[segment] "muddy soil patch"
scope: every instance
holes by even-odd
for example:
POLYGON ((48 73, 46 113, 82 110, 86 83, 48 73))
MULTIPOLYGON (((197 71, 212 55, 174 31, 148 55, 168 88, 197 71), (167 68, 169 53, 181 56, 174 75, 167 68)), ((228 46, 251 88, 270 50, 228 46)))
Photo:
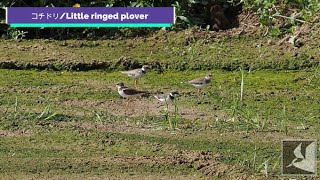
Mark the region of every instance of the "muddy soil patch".
POLYGON ((154 156, 150 157, 132 157, 116 156, 111 158, 114 162, 118 162, 126 164, 151 164, 154 166, 166 164, 178 166, 184 165, 190 168, 193 168, 205 175, 209 177, 228 178, 247 179, 253 176, 245 170, 236 166, 224 164, 219 159, 223 158, 223 155, 217 154, 210 152, 181 151, 175 152, 175 154, 171 156, 163 157, 158 157, 154 156))
POLYGON ((0 137, 17 137, 30 136, 32 135, 32 131, 29 129, 25 129, 13 131, 9 130, 4 130, 0 129, 0 137))
MULTIPOLYGON (((148 99, 138 100, 140 99, 130 100, 122 99, 120 100, 99 101, 89 100, 67 100, 63 102, 63 105, 71 107, 82 108, 95 108, 101 111, 105 111, 113 115, 118 116, 138 117, 149 116, 160 116, 162 111, 165 107, 155 99, 148 99)), ((207 112, 201 111, 193 107, 194 108, 179 107, 178 113, 182 118, 187 119, 202 119, 206 120, 219 118, 220 119, 226 118, 226 115, 224 113, 217 111, 213 111, 207 112)), ((171 104, 169 106, 169 112, 173 112, 175 107, 171 104)))

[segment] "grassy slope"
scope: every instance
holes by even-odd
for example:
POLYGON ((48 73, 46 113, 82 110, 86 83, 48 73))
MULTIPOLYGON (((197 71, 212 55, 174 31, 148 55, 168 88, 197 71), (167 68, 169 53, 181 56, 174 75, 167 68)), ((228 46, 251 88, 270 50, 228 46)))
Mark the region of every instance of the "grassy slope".
POLYGON ((4 49, 0 57, 0 63, 1 67, 22 69, 37 68, 41 69, 46 68, 59 69, 75 69, 91 69, 98 68, 94 65, 100 63, 100 68, 108 69, 123 68, 118 58, 125 57, 133 61, 123 62, 133 66, 146 62, 156 66, 159 62, 164 68, 181 70, 192 69, 202 70, 211 69, 216 69, 235 70, 242 65, 248 69, 299 69, 309 67, 314 67, 319 65, 319 58, 320 54, 319 49, 319 33, 312 36, 313 41, 306 40, 306 44, 299 49, 295 49, 286 45, 279 46, 275 45, 280 39, 257 38, 242 36, 238 37, 217 39, 213 38, 206 38, 211 34, 198 34, 186 29, 186 31, 176 33, 172 32, 166 33, 160 31, 157 35, 146 38, 139 38, 123 40, 114 40, 82 41, 70 40, 66 41, 36 40, 24 40, 18 43, 10 41, 1 41, 0 45, 0 49, 4 49), (272 43, 265 43, 269 40, 272 43), (13 64, 7 63, 14 62, 13 64))
MULTIPOLYGON (((86 106, 84 102, 81 107, 67 106, 62 103, 68 100, 76 100, 80 102, 96 101, 101 102, 119 99, 113 86, 114 82, 122 80, 131 84, 133 83, 118 72, 110 73, 96 71, 84 72, 66 72, 1 70, 1 129, 15 133, 28 132, 26 137, 6 137, 1 139, 1 159, 11 158, 12 165, 1 165, 6 172, 15 172, 16 167, 25 172, 44 172, 55 167, 55 164, 47 163, 34 166, 26 166, 20 163, 24 161, 29 162, 34 157, 40 158, 35 164, 39 163, 48 158, 52 160, 67 158, 62 166, 73 165, 72 159, 77 158, 92 159, 117 154, 129 156, 167 156, 174 150, 182 149, 219 152, 225 155, 224 163, 239 164, 252 169, 252 160, 254 152, 261 156, 256 160, 257 166, 270 157, 272 165, 276 165, 278 154, 280 150, 279 142, 282 138, 289 137, 320 138, 317 132, 319 126, 316 122, 319 117, 319 71, 282 72, 264 71, 251 72, 245 76, 245 87, 244 104, 241 108, 234 105, 240 86, 240 72, 213 71, 215 75, 214 84, 206 89, 207 93, 201 101, 196 95, 188 95, 190 91, 195 91, 191 87, 180 83, 184 78, 189 79, 207 73, 202 71, 181 73, 173 72, 161 75, 152 72, 140 82, 140 87, 151 91, 158 90, 165 92, 172 86, 180 91, 182 95, 179 100, 180 108, 195 108, 205 111, 210 110, 217 114, 227 114, 217 121, 213 117, 208 122, 200 120, 182 120, 177 135, 163 134, 162 130, 155 130, 150 133, 138 130, 131 132, 116 130, 107 136, 108 129, 112 131, 110 124, 119 125, 129 124, 134 127, 149 126, 156 129, 165 126, 157 116, 143 116, 127 119, 126 115, 115 117, 109 114, 108 110, 98 106, 86 106), (100 139, 110 139, 114 139, 115 144, 99 144, 100 139), (164 145, 159 152, 153 152, 152 148, 157 144, 164 145), (233 113, 238 120, 234 122, 224 122, 232 117, 233 113), (43 116, 38 117, 47 107, 51 108, 43 116), (92 125, 84 129, 84 121, 92 125), (100 114, 101 119, 97 119, 96 113, 100 114), (17 111, 14 110, 17 97, 17 111), (172 79, 168 84, 164 79, 172 79), (60 123, 67 123, 63 127, 60 123), (307 127, 306 131, 300 128, 307 127), (161 77, 163 80, 155 81, 161 77), (82 83, 91 81, 95 83, 82 83)), ((71 168, 70 173, 81 171, 81 168, 88 168, 86 164, 79 164, 76 169, 71 168)), ((148 174, 149 170, 138 169, 131 167, 131 171, 138 172, 142 171, 148 174)), ((187 174, 188 170, 180 170, 175 171, 187 174)), ((87 169, 83 171, 96 172, 96 169, 87 169)), ((118 164, 114 164, 115 168, 107 172, 114 172, 118 164)), ((150 101, 151 97, 141 100, 150 101)), ((108 170, 101 168, 98 172, 108 170)), ((276 166, 275 172, 280 168, 276 166)))
MULTIPOLYGON (((212 112, 207 120, 195 117, 181 120, 178 131, 162 130, 169 125, 160 118, 160 112, 153 114, 144 114, 133 117, 122 114, 115 116, 108 106, 100 105, 105 102, 122 103, 114 87, 114 82, 123 81, 132 86, 132 81, 116 71, 90 71, 86 72, 66 71, 0 70, 0 135, 0 162, 1 174, 9 177, 14 174, 18 177, 33 177, 46 178, 55 176, 76 178, 80 176, 90 177, 111 175, 117 177, 148 177, 155 178, 163 176, 171 177, 176 175, 181 178, 203 178, 204 174, 185 164, 175 165, 170 161, 158 164, 136 160, 131 163, 111 160, 116 156, 141 158, 146 157, 168 157, 182 150, 193 151, 210 151, 224 155, 219 161, 226 164, 237 164, 246 169, 248 173, 255 172, 259 174, 263 168, 262 163, 268 160, 270 173, 279 174, 279 162, 280 140, 284 138, 313 138, 320 139, 318 120, 320 116, 319 104, 320 100, 320 70, 313 64, 314 68, 297 71, 285 71, 257 70, 268 68, 270 64, 279 64, 279 69, 286 69, 290 66, 294 67, 291 60, 287 67, 283 66, 286 58, 300 63, 306 61, 312 56, 311 60, 318 62, 319 53, 314 44, 295 51, 301 52, 296 60, 293 50, 286 51, 280 56, 280 48, 272 46, 256 46, 266 41, 259 39, 226 39, 219 42, 207 43, 200 39, 193 42, 188 46, 184 46, 185 39, 180 35, 175 39, 169 34, 165 40, 161 37, 135 40, 111 41, 68 41, 66 46, 60 46, 64 42, 54 41, 24 41, 19 43, 4 41, 0 46, 6 46, 7 50, 1 52, 1 61, 8 60, 15 61, 15 64, 40 63, 47 63, 62 67, 70 62, 82 61, 89 63, 94 59, 115 63, 120 56, 128 56, 142 62, 149 57, 151 61, 158 60, 163 64, 169 62, 168 69, 185 69, 184 71, 168 70, 163 75, 153 71, 140 81, 139 88, 147 90, 152 94, 158 92, 167 92, 175 88, 182 94, 178 101, 180 109, 196 109, 202 112, 212 112), (244 84, 244 100, 241 106, 238 100, 241 78, 239 71, 210 70, 214 75, 214 80, 211 86, 205 89, 206 94, 201 98, 195 93, 195 89, 179 82, 208 74, 204 70, 214 68, 235 69, 238 65, 232 66, 236 59, 250 64, 253 71, 245 73, 244 84), (77 105, 65 103, 73 100, 77 105), (203 61, 209 66, 200 66, 203 61), (18 50, 8 47, 21 47, 18 50), (72 44, 80 47, 67 46, 72 44), (184 66, 184 61, 190 62, 184 66), (191 71, 199 68, 201 71, 191 71), (235 122, 230 121, 234 117, 235 122)), ((146 97, 138 101, 153 102, 151 97, 146 97)), ((299 65, 298 69, 304 67, 299 65)))

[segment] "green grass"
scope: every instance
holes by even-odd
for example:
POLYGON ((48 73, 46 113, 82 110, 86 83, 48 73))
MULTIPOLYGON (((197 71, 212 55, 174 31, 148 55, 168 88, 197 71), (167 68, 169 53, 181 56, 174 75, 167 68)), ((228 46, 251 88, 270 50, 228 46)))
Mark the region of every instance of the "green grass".
MULTIPOLYGON (((1 108, 0 129, 5 132, 11 132, 16 136, 5 136, 0 139, 0 155, 2 171, 8 173, 18 172, 27 174, 44 173, 49 170, 61 175, 67 173, 70 177, 74 173, 82 172, 99 173, 115 173, 115 169, 124 165, 112 163, 107 167, 101 162, 93 162, 97 165, 90 165, 83 163, 78 164, 78 159, 89 159, 101 157, 112 157, 116 155, 134 157, 169 156, 174 151, 210 151, 224 155, 220 161, 227 164, 239 164, 249 172, 260 173, 262 163, 269 159, 270 173, 279 174, 279 167, 280 145, 281 139, 292 137, 320 139, 318 131, 319 107, 319 72, 317 69, 310 71, 273 71, 259 70, 244 74, 244 90, 243 103, 239 102, 241 71, 224 71, 218 70, 210 71, 215 75, 212 85, 203 90, 205 94, 203 100, 199 98, 192 86, 180 82, 207 74, 207 71, 170 71, 164 74, 159 74, 151 72, 139 82, 139 88, 147 90, 152 94, 158 92, 167 92, 173 89, 177 89, 181 95, 178 100, 179 110, 192 108, 202 112, 211 111, 219 117, 212 116, 206 120, 196 117, 181 120, 178 125, 179 129, 172 134, 165 130, 168 126, 158 114, 140 115, 133 117, 122 115, 113 116, 114 112, 97 105, 88 105, 89 102, 121 102, 114 86, 115 82, 122 81, 132 87, 134 82, 118 72, 91 71, 85 72, 64 71, 60 72, 50 71, 0 70, 1 91, 0 96, 1 108), (78 106, 66 105, 64 101, 74 101, 82 103, 78 106), (19 132, 30 132, 20 137, 19 132), (152 131, 146 131, 144 127, 151 127, 152 131), (34 163, 34 166, 26 166, 27 163, 34 163), (10 158, 9 164, 3 164, 10 158), (229 121, 234 117, 235 122, 229 121)), ((183 175, 190 175, 189 168, 182 166, 173 167, 165 165, 154 167, 147 164, 141 164, 136 167, 128 166, 126 172, 142 172, 146 173, 163 171, 169 175, 179 172, 183 175)), ((148 102, 152 101, 152 96, 138 100, 148 102)))
MULTIPOLYGON (((320 118, 320 76, 318 43, 312 41, 298 49, 293 49, 267 44, 268 37, 260 38, 251 37, 215 38, 208 39, 195 35, 185 36, 188 31, 177 33, 165 33, 161 31, 152 37, 120 40, 79 41, 75 40, 59 41, 45 40, 1 41, 0 66, 0 176, 8 179, 12 176, 19 178, 25 177, 45 179, 52 177, 72 179, 94 177, 142 178, 176 177, 197 179, 211 177, 197 168, 194 162, 175 163, 171 158, 182 152, 212 153, 218 156, 216 169, 222 169, 227 165, 235 166, 243 168, 243 174, 257 178, 262 178, 263 163, 267 161, 269 174, 276 176, 280 174, 280 154, 281 140, 288 138, 307 138, 320 140, 318 119, 320 118), (114 85, 120 81, 133 88, 135 82, 117 71, 131 68, 149 62, 154 69, 138 82, 137 89, 149 91, 146 96, 131 102, 131 106, 125 111, 118 110, 126 105, 126 100, 120 98, 114 85), (162 115, 163 107, 159 107, 152 95, 160 93, 167 93, 176 89, 180 95, 177 100, 179 116, 179 121, 175 130, 171 130, 168 123, 162 115), (210 71, 213 75, 213 82, 198 95, 196 89, 190 85, 180 82, 207 75, 210 71), (243 67, 243 98, 241 102, 241 72, 238 67, 243 67), (120 156, 123 160, 111 160, 120 156), (168 159, 163 162, 157 158, 168 159)), ((221 178, 236 177, 231 172, 227 172, 221 178)), ((269 39, 275 43, 279 39, 269 39)))
MULTIPOLYGON (((62 107, 62 103, 67 100, 90 101, 104 102, 119 98, 114 84, 119 81, 123 81, 127 84, 133 86, 133 81, 127 78, 119 72, 101 72, 97 71, 83 72, 75 72, 29 71, 0 70, 2 75, 0 79, 2 88, 1 99, 1 104, 4 108, 9 104, 14 104, 16 97, 18 102, 26 108, 42 110, 50 103, 55 111, 64 111, 66 107, 62 107)), ((317 116, 318 111, 319 83, 319 71, 292 71, 288 72, 270 71, 256 71, 245 74, 244 84, 244 99, 241 111, 250 111, 261 114, 265 114, 272 109, 271 117, 277 117, 281 114, 288 116, 292 122, 298 121, 302 117, 306 117, 317 116), (284 107, 287 113, 282 114, 284 107)), ((157 92, 167 92, 175 89, 182 93, 179 103, 182 106, 196 106, 199 108, 214 108, 221 112, 228 112, 232 109, 237 98, 240 92, 241 74, 239 71, 230 72, 213 70, 214 78, 212 85, 204 90, 206 92, 203 101, 198 98, 196 94, 191 94, 195 89, 191 86, 180 82, 196 77, 205 75, 207 72, 196 71, 178 72, 169 72, 165 74, 157 74, 151 71, 145 78, 140 80, 140 89, 146 90, 153 94, 157 92)), ((84 104, 83 108, 91 111, 96 107, 88 107, 84 104)), ((302 118, 300 121, 306 121, 302 118)), ((152 100, 151 96, 148 100, 152 100)))
MULTIPOLYGON (((162 64, 162 69, 157 69, 160 71, 164 69, 175 70, 209 70, 213 69, 236 70, 243 65, 245 69, 267 69, 290 70, 296 70, 308 68, 313 68, 319 65, 319 58, 318 44, 311 41, 298 49, 290 47, 273 45, 279 41, 279 39, 266 37, 253 37, 247 36, 218 38, 208 38, 201 33, 192 33, 190 29, 178 33, 172 32, 167 33, 160 31, 156 35, 146 38, 139 38, 120 40, 110 40, 82 41, 70 40, 64 41, 42 40, 23 40, 20 42, 0 40, 0 48, 5 50, 0 53, 0 67, 4 68, 25 69, 83 70, 98 69, 102 69, 111 70, 128 68, 128 66, 136 66, 139 64, 147 63, 152 64, 155 68, 162 64), (272 43, 270 44, 266 43, 269 39, 272 43)), ((320 35, 316 33, 313 38, 316 39, 320 35)), ((213 34, 207 33, 209 37, 213 34)))

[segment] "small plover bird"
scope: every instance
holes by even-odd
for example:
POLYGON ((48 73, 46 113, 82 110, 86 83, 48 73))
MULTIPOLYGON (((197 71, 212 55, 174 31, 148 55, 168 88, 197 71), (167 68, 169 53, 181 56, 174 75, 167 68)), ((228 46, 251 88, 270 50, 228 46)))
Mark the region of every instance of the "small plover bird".
POLYGON ((128 87, 123 84, 125 83, 120 82, 115 85, 117 86, 119 95, 123 97, 123 98, 127 98, 134 97, 140 95, 144 93, 146 93, 146 91, 142 91, 131 88, 128 88, 128 87))
POLYGON ((200 92, 200 88, 204 88, 203 87, 207 86, 210 82, 212 78, 212 76, 213 75, 209 74, 203 78, 201 77, 202 78, 198 78, 188 81, 187 83, 192 85, 197 88, 199 88, 198 90, 198 94, 200 92))
POLYGON ((122 74, 125 74, 129 76, 130 77, 135 79, 135 86, 137 83, 137 79, 143 77, 147 72, 150 68, 151 67, 147 65, 143 65, 142 68, 132 70, 126 71, 121 71, 122 74))
POLYGON ((170 95, 165 96, 167 95, 155 95, 154 97, 162 103, 168 103, 173 102, 176 96, 180 94, 177 93, 179 92, 173 91, 168 94, 170 95))

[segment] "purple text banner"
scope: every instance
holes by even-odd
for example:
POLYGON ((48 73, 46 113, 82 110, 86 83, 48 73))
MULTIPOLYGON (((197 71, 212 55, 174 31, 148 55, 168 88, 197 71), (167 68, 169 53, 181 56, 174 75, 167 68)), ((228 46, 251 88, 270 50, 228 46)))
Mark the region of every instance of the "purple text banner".
POLYGON ((83 7, 79 8, 71 7, 8 7, 6 12, 7 20, 6 18, 7 24, 41 24, 60 23, 58 24, 67 23, 83 23, 81 24, 108 23, 117 24, 134 23, 173 24, 175 23, 175 13, 174 7, 149 7, 143 8, 111 7, 83 7))

